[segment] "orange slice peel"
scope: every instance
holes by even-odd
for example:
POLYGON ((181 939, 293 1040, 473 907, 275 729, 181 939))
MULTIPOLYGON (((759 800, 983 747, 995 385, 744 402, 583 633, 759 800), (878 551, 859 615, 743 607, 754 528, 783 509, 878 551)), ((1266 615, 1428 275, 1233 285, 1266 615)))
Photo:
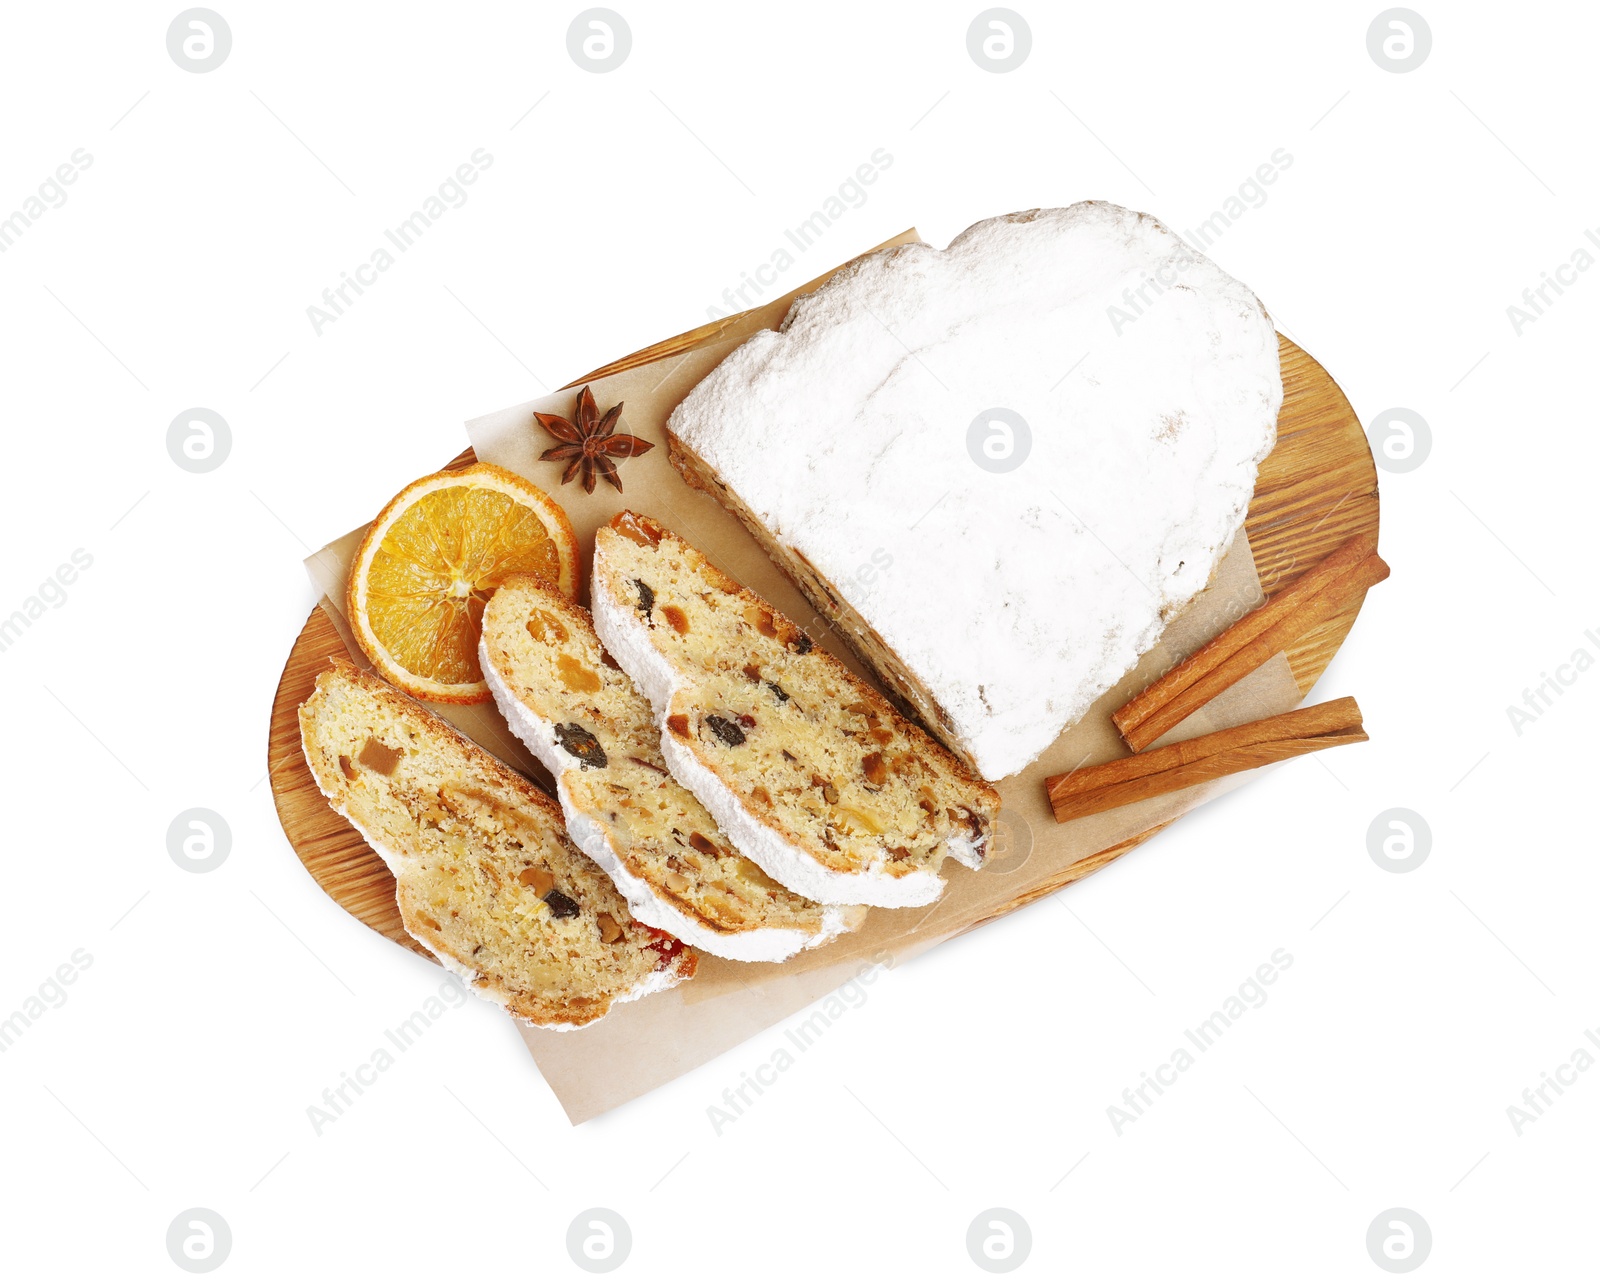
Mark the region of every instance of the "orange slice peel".
POLYGON ((494 591, 510 574, 532 573, 574 598, 578 587, 578 555, 575 535, 563 509, 550 496, 513 472, 479 462, 459 470, 438 473, 415 480, 392 499, 367 530, 354 559, 348 584, 346 613, 359 646, 383 677, 412 696, 437 703, 469 704, 490 698, 477 658, 483 608, 494 591))

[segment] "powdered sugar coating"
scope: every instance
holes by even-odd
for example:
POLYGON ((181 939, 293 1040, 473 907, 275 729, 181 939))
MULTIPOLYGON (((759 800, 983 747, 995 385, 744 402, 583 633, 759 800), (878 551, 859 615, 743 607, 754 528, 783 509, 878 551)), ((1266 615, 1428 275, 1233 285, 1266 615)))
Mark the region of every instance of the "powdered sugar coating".
POLYGON ((1256 296, 1149 216, 1101 202, 978 222, 943 250, 911 244, 869 256, 795 304, 779 331, 761 331, 725 359, 675 410, 667 426, 784 546, 802 554, 877 634, 944 715, 947 728, 928 721, 989 780, 1020 771, 1137 662, 1172 616, 1204 587, 1242 524, 1260 460, 1272 449, 1282 393, 1276 333, 1256 296), (1031 431, 1031 450, 1013 471, 989 470, 969 449, 969 429, 980 420, 973 448, 982 457, 983 413, 999 407, 1020 415, 1031 431))

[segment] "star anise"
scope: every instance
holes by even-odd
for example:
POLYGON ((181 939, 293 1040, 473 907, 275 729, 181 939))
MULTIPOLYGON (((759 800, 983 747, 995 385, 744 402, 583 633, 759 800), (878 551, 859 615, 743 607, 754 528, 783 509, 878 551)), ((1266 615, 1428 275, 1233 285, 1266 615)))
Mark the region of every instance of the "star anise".
POLYGON ((568 461, 560 482, 564 484, 581 475, 584 491, 593 494, 597 477, 602 477, 620 492, 623 488, 616 460, 638 456, 654 448, 654 444, 629 434, 614 434, 624 405, 620 402, 601 416, 589 387, 585 386, 578 395, 572 421, 556 415, 535 412, 534 416, 542 428, 561 443, 543 452, 540 457, 542 461, 568 461))

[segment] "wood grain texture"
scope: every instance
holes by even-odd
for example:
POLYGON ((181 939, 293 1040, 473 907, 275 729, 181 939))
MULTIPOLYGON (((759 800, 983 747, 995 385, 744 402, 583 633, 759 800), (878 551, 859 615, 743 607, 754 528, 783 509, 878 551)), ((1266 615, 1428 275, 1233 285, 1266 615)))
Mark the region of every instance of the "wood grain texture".
MULTIPOLYGON (((1355 533, 1378 534, 1379 508, 1376 471, 1362 427, 1341 390, 1318 363, 1288 339, 1279 337, 1285 394, 1275 450, 1261 466, 1246 525, 1259 577, 1269 594, 1286 586, 1355 533)), ((288 657, 274 700, 269 737, 269 775, 280 820, 293 849, 319 885, 358 920, 404 947, 428 956, 403 930, 395 903, 393 879, 379 858, 351 827, 332 811, 316 786, 301 755, 297 711, 330 656, 345 656, 344 645, 324 610, 314 608, 288 657)), ((1348 634, 1361 607, 1359 603, 1319 626, 1286 653, 1301 692, 1308 693, 1348 634)), ((1073 864, 1050 883, 1032 886, 984 921, 1003 916, 1099 869, 1151 838, 1159 828, 1073 864)), ((683 352, 717 337, 737 317, 719 321, 649 347, 573 381, 568 387, 683 352)), ((463 466, 475 460, 470 448, 446 466, 463 466)))

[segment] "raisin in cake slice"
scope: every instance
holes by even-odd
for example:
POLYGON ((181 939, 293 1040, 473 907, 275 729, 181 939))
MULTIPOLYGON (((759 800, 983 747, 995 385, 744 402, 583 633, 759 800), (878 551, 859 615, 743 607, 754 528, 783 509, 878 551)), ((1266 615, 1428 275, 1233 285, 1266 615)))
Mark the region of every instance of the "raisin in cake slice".
POLYGON ((739 850, 791 890, 823 902, 899 907, 931 903, 944 888, 938 869, 948 855, 973 868, 981 865, 1000 803, 996 791, 971 777, 955 759, 760 597, 723 574, 694 548, 648 518, 625 511, 597 533, 591 600, 599 639, 649 698, 662 728, 661 754, 674 775, 701 801, 739 850))
POLYGON ((740 961, 779 961, 859 925, 867 910, 819 904, 781 886, 736 851, 701 803, 670 775, 660 753, 660 737, 648 701, 603 651, 587 611, 534 576, 510 577, 491 598, 484 614, 479 660, 491 693, 510 727, 554 777, 569 833, 580 848, 610 874, 635 917, 705 951, 740 961))
POLYGON ((299 709, 303 751, 313 776, 334 809, 364 836, 397 879, 396 899, 405 929, 446 966, 519 1018, 544 1027, 576 1028, 604 1016, 613 1005, 674 986, 694 973, 698 955, 672 936, 637 921, 602 870, 570 843, 556 803, 526 780, 406 696, 345 661, 318 676, 315 691, 299 709))

